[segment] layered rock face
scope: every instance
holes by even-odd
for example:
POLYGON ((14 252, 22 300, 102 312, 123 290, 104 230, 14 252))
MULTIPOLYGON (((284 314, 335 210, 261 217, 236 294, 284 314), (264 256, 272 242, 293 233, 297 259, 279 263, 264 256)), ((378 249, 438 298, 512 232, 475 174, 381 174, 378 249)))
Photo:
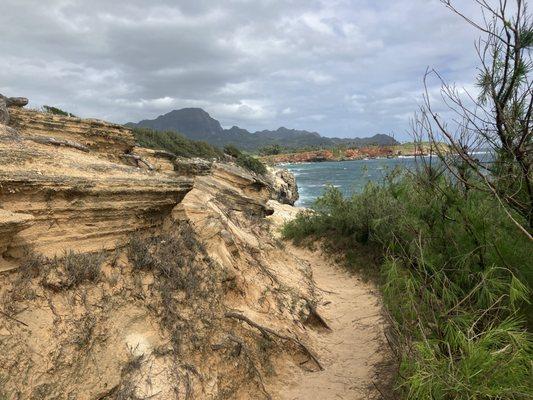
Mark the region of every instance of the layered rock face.
POLYGON ((122 126, 98 120, 84 119, 51 114, 15 107, 9 107, 10 126, 16 129, 23 135, 28 137, 53 138, 57 140, 73 141, 84 146, 90 151, 97 152, 99 156, 108 156, 119 157, 131 151, 135 145, 134 137, 130 130, 122 126))
POLYGON ((0 272, 10 268, 16 267, 16 263, 10 263, 3 258, 3 255, 7 253, 8 249, 11 249, 16 235, 22 230, 24 230, 32 224, 34 218, 31 214, 16 213, 0 209, 0 254, 2 254, 2 258, 0 258, 0 272))
MULTIPOLYGON (((85 121, 18 109, 10 109, 11 127, 16 129, 0 128, 0 211, 30 215, 33 219, 25 222, 25 229, 13 230, 8 245, 4 245, 0 257, 0 269, 6 269, 17 263, 11 262, 23 256, 24 249, 28 248, 48 256, 59 255, 68 250, 83 251, 97 251, 101 249, 112 249, 132 231, 159 226, 162 220, 192 187, 192 180, 172 173, 157 172, 128 165, 130 161, 125 152, 131 152, 134 142, 131 132, 119 126, 98 121, 85 121)), ((5 224, 5 218, 0 213, 0 224, 5 224)))
POLYGON ((130 131, 115 125, 15 110, 12 116, 12 129, 0 128, 0 248, 3 266, 0 270, 0 397, 19 399, 264 399, 277 398, 276 371, 299 370, 318 371, 322 368, 308 336, 309 330, 322 329, 316 309, 315 289, 309 266, 288 252, 274 235, 272 223, 279 208, 286 216, 295 210, 270 199, 277 196, 268 181, 233 165, 195 160, 183 160, 150 150, 133 147, 130 131))

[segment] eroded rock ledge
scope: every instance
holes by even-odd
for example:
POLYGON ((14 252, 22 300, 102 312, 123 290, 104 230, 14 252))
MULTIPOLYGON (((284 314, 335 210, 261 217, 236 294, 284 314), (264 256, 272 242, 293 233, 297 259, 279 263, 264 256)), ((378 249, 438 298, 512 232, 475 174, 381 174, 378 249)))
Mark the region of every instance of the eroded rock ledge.
POLYGON ((34 217, 29 214, 16 213, 0 209, 0 272, 15 268, 17 267, 17 263, 5 258, 7 254, 7 250, 11 248, 15 236, 21 231, 29 227, 33 223, 34 217))
POLYGON ((18 107, 9 107, 10 122, 9 125, 19 131, 21 135, 29 137, 36 137, 47 138, 52 137, 56 139, 76 142, 101 155, 120 157, 123 154, 131 151, 135 145, 135 140, 131 131, 123 126, 93 119, 85 119, 51 114, 32 110, 28 110, 18 107))
POLYGON ((21 258, 25 248, 48 256, 59 255, 67 250, 84 251, 95 251, 114 248, 132 232, 161 225, 164 218, 193 186, 190 178, 171 173, 159 173, 129 165, 122 155, 133 150, 134 143, 132 133, 123 127, 98 121, 87 121, 14 108, 10 110, 12 128, 0 127, 0 210, 27 214, 33 217, 31 226, 12 232, 11 242, 2 249, 3 260, 21 258), (57 145, 58 141, 86 146, 86 151, 75 146, 57 145))
POLYGON ((309 265, 287 252, 271 230, 277 208, 289 214, 295 210, 270 199, 279 197, 270 181, 232 165, 201 160, 182 160, 161 152, 135 147, 130 130, 116 125, 13 109, 10 127, 0 126, 0 263, 0 395, 20 399, 172 399, 177 398, 273 399, 277 371, 319 371, 322 367, 314 352, 307 330, 315 329, 316 297, 309 265))

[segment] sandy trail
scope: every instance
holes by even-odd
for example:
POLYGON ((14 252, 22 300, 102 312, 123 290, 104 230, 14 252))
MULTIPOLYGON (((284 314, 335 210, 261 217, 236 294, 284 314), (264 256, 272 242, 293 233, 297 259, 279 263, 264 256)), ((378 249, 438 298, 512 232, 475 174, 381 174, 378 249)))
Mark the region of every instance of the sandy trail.
POLYGON ((317 309, 319 313, 327 322, 332 330, 328 331, 323 329, 310 331, 310 335, 319 358, 325 369, 319 372, 294 371, 291 377, 283 381, 277 398, 290 400, 303 399, 379 399, 385 377, 383 364, 390 364, 390 355, 384 332, 386 325, 381 312, 381 301, 377 290, 373 284, 364 282, 356 276, 350 274, 328 259, 327 255, 288 245, 287 249, 311 266, 320 297, 317 309), (376 389, 374 382, 380 389, 376 389))

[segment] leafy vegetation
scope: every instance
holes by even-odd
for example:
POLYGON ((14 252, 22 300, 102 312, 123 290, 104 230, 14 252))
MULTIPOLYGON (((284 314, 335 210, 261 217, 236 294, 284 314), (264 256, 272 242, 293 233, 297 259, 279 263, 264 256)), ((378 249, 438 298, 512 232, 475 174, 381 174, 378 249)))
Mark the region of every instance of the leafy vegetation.
POLYGON ((73 114, 56 107, 45 105, 42 108, 45 113, 47 113, 57 115, 72 117, 77 117, 73 114))
MULTIPOLYGON (((442 139, 463 161, 461 169, 448 168, 449 172, 473 190, 480 190, 492 194, 505 209, 509 217, 529 239, 533 242, 533 75, 533 61, 531 57, 533 46, 533 16, 524 0, 490 2, 477 1, 485 18, 483 27, 457 10, 451 0, 440 1, 484 34, 476 46, 480 64, 476 84, 478 93, 460 93, 455 85, 447 83, 439 73, 434 71, 427 72, 424 80, 426 89, 422 108, 414 123, 414 135, 420 140, 427 138, 432 144, 442 139), (451 113, 455 113, 455 118, 443 119, 441 111, 432 103, 427 81, 435 77, 441 84, 441 93, 445 104, 449 105, 451 113), (495 162, 487 164, 476 155, 477 151, 486 147, 497 156, 495 162), (479 177, 475 181, 468 179, 471 174, 479 177), (519 213, 521 221, 512 216, 519 213)), ((440 159, 446 164, 446 158, 439 152, 440 159)))
POLYGON ((154 149, 164 150, 179 156, 189 158, 196 157, 208 159, 219 159, 224 155, 219 149, 203 141, 196 141, 188 139, 182 135, 173 131, 167 131, 161 132, 146 128, 134 128, 133 132, 137 142, 141 146, 154 149))
POLYGON ((251 171, 256 173, 260 175, 264 175, 267 171, 266 167, 261 161, 254 157, 243 153, 233 145, 226 145, 224 148, 224 153, 229 155, 235 158, 235 162, 240 166, 251 171))
POLYGON ((191 140, 178 133, 171 131, 161 132, 146 128, 134 128, 133 132, 137 142, 141 146, 154 149, 158 149, 167 151, 175 155, 188 158, 197 157, 207 159, 222 159, 225 153, 234 158, 236 163, 242 167, 258 174, 265 174, 267 171, 265 166, 261 161, 254 157, 243 153, 233 145, 229 145, 225 146, 223 151, 205 142, 191 140))
POLYGON ((530 383, 533 342, 525 321, 531 309, 527 304, 533 282, 531 267, 532 243, 520 234, 493 198, 483 192, 467 191, 449 177, 420 172, 416 175, 404 174, 391 176, 384 184, 369 184, 362 193, 345 198, 337 188, 331 188, 316 202, 315 211, 303 213, 284 227, 284 236, 298 241, 308 237, 328 238, 343 243, 345 251, 364 245, 371 249, 375 246, 381 249, 383 256, 381 272, 385 301, 397 333, 400 364, 400 390, 408 399, 492 399, 501 398, 524 399, 533 394, 530 383))
MULTIPOLYGON (((442 91, 447 103, 460 118, 448 122, 432 109, 429 93, 414 124, 414 135, 420 144, 425 137, 437 154, 438 162, 419 162, 417 171, 393 173, 382 183, 368 185, 361 194, 344 197, 338 189, 330 188, 314 205, 315 210, 303 213, 284 227, 284 237, 299 241, 309 237, 316 237, 342 244, 345 254, 361 246, 380 251, 383 260, 379 266, 372 264, 380 273, 384 298, 394 330, 399 363, 398 390, 404 398, 446 400, 533 399, 533 309, 530 302, 533 283, 533 161, 531 154, 533 98, 530 49, 533 44, 533 20, 521 0, 512 7, 502 0, 495 9, 486 2, 479 2, 486 18, 486 28, 461 15, 489 37, 480 41, 481 75, 478 82, 482 95, 468 107, 453 86, 443 83, 442 91), (494 160, 489 162, 477 158, 474 150, 484 146, 491 148, 494 160), (511 8, 516 14, 510 18, 511 8)), ((449 0, 442 0, 445 5, 458 13, 449 0)))
POLYGON ((242 153, 236 146, 232 145, 228 145, 224 146, 224 153, 231 156, 235 158, 237 158, 242 155, 242 153))
POLYGON ((273 145, 269 145, 259 148, 258 151, 259 155, 265 156, 268 155, 277 155, 282 153, 284 149, 283 147, 278 144, 271 144, 273 145))

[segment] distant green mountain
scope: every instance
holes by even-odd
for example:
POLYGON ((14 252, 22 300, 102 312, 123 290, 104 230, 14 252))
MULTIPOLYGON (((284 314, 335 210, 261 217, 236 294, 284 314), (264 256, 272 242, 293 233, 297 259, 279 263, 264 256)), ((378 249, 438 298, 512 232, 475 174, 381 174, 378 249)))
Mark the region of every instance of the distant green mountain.
POLYGON ((201 108, 185 108, 179 110, 175 110, 151 120, 143 120, 137 123, 128 123, 127 126, 149 128, 159 131, 176 131, 193 140, 205 141, 212 145, 219 147, 231 144, 243 150, 255 151, 262 147, 270 145, 277 145, 288 148, 324 148, 342 145, 358 147, 372 145, 390 146, 400 144, 389 135, 379 134, 366 138, 329 138, 320 136, 317 132, 312 132, 281 127, 274 131, 265 130, 252 133, 245 129, 234 126, 229 129, 223 129, 219 122, 201 108))

